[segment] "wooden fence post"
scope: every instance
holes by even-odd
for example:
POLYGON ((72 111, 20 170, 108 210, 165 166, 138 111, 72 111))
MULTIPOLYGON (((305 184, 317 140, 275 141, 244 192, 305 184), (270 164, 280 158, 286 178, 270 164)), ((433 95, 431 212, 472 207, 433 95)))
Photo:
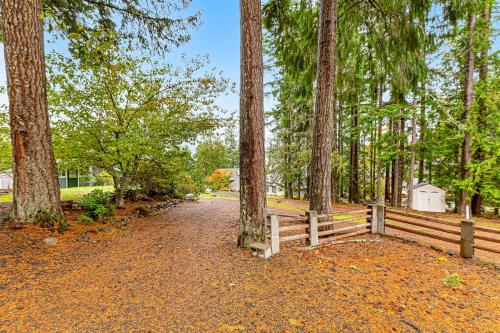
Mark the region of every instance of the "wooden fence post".
POLYGON ((472 258, 474 254, 474 222, 466 219, 461 221, 461 230, 460 251, 460 255, 465 258, 472 258))
POLYGON ((306 211, 306 216, 308 217, 309 227, 309 235, 310 233, 309 241, 309 245, 312 246, 318 246, 319 244, 318 231, 318 221, 317 212, 315 211, 306 211))
POLYGON ((271 250, 272 254, 276 254, 279 253, 280 249, 279 230, 279 224, 277 216, 273 214, 267 214, 266 219, 266 223, 267 225, 270 229, 270 236, 271 250))
POLYGON ((385 207, 382 203, 382 205, 378 204, 377 207, 376 211, 377 213, 377 234, 381 234, 381 235, 385 234, 385 207))
POLYGON ((372 234, 376 234, 377 233, 378 225, 378 221, 377 206, 374 204, 369 204, 368 207, 371 211, 368 214, 367 219, 367 223, 371 223, 371 232, 372 234))

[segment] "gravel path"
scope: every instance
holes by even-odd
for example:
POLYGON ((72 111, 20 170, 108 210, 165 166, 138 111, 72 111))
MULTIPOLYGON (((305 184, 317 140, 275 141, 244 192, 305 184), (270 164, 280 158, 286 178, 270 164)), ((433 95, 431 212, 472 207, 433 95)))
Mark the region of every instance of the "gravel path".
POLYGON ((292 248, 285 248, 282 253, 266 261, 251 256, 248 251, 236 249, 238 202, 220 199, 209 199, 183 204, 153 217, 135 220, 127 229, 94 235, 90 243, 66 239, 53 248, 42 246, 37 238, 14 252, 11 231, 0 234, 0 258, 0 332, 335 332, 433 331, 495 332, 500 318, 500 286, 496 269, 437 252, 417 245, 386 238, 379 242, 342 244, 302 253, 292 248), (446 272, 458 274, 464 282, 456 288, 446 287, 443 282, 446 272))

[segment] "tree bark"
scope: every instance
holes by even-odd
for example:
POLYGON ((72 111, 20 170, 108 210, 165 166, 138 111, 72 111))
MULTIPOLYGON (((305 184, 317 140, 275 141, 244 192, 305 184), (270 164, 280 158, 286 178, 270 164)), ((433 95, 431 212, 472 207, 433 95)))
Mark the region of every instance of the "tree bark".
POLYGON ((22 223, 29 222, 35 222, 36 216, 43 211, 63 217, 60 201, 60 192, 56 164, 52 147, 47 103, 43 27, 43 22, 40 17, 42 9, 41 0, 3 0, 2 5, 2 20, 9 103, 10 126, 13 155, 13 169, 14 187, 12 208, 10 218, 22 223))
POLYGON ((321 0, 320 25, 318 40, 318 61, 315 109, 311 166, 310 209, 316 211, 320 214, 331 214, 331 202, 330 198, 331 188, 331 166, 332 144, 333 114, 333 94, 335 87, 335 76, 336 40, 337 0, 321 0))
POLYGON ((352 107, 351 120, 351 127, 352 136, 350 142, 350 166, 349 199, 349 203, 358 203, 359 199, 359 144, 358 111, 357 105, 352 107))
MULTIPOLYGON (((399 152, 397 152, 392 162, 392 166, 391 197, 391 205, 394 207, 398 207, 399 197, 399 192, 398 188, 399 180, 399 152)), ((394 142, 395 144, 399 144, 398 143, 397 139, 399 135, 399 123, 397 119, 392 120, 392 127, 394 142)))
POLYGON ((406 118, 404 117, 403 110, 401 110, 401 116, 399 132, 400 137, 399 141, 398 164, 399 169, 398 172, 398 185, 397 189, 398 193, 397 207, 401 207, 402 203, 402 190, 403 182, 405 167, 405 149, 406 139, 405 132, 406 118))
MULTIPOLYGON (((380 146, 376 149, 377 154, 377 158, 376 165, 377 163, 376 171, 377 175, 376 184, 376 192, 377 192, 376 196, 378 204, 384 204, 384 200, 382 198, 382 192, 381 188, 382 180, 382 170, 381 155, 382 147, 380 146)), ((383 106, 383 94, 384 86, 383 81, 379 84, 378 97, 378 103, 379 111, 383 106)), ((381 141, 382 135, 382 119, 378 119, 377 134, 377 139, 381 141)), ((387 192, 387 187, 386 190, 387 192)))
POLYGON ((416 95, 415 93, 412 111, 412 115, 411 138, 411 153, 409 170, 409 174, 407 190, 407 210, 412 209, 413 195, 413 188, 414 176, 416 157, 416 146, 415 148, 416 142, 416 95))
POLYGON ((252 243, 258 241, 263 242, 265 238, 264 230, 266 201, 265 190, 266 181, 265 176, 264 125, 263 98, 263 70, 261 0, 240 0, 241 53, 240 106, 240 231, 238 243, 242 247, 247 247, 252 243))
MULTIPOLYGON (((471 142, 471 135, 469 127, 470 115, 470 110, 473 100, 473 90, 474 58, 473 42, 475 25, 475 18, 474 14, 469 14, 468 23, 469 34, 467 40, 466 52, 467 52, 465 68, 464 93, 464 104, 463 119, 466 129, 462 145, 461 158, 461 179, 464 183, 470 176, 469 165, 472 161, 471 142)), ((469 192, 465 189, 460 189, 459 214, 464 214, 466 205, 470 205, 469 198, 469 192)))
POLYGON ((421 87, 421 92, 419 125, 420 132, 419 133, 419 157, 418 180, 419 184, 424 181, 425 164, 425 140, 426 118, 426 105, 425 107, 426 100, 425 91, 426 87, 425 82, 422 82, 421 87))
POLYGON ((391 170, 390 164, 386 166, 385 171, 385 188, 384 199, 387 203, 387 200, 390 204, 392 202, 391 193, 391 175, 390 168, 391 170))
MULTIPOLYGON (((479 71, 479 84, 486 84, 488 76, 488 57, 489 59, 488 50, 491 43, 485 43, 481 50, 479 62, 480 62, 479 71)), ((482 181, 479 181, 479 184, 476 184, 476 190, 471 201, 471 213, 478 217, 481 215, 482 200, 481 189, 481 185, 482 181)), ((483 132, 486 127, 485 120, 487 116, 487 107, 483 99, 480 96, 478 101, 479 107, 479 112, 477 122, 478 131, 483 132)), ((491 32, 491 9, 488 4, 482 15, 485 27, 484 36, 485 39, 489 39, 491 32)), ((480 162, 485 161, 485 154, 481 147, 478 147, 475 153, 475 159, 480 162)))

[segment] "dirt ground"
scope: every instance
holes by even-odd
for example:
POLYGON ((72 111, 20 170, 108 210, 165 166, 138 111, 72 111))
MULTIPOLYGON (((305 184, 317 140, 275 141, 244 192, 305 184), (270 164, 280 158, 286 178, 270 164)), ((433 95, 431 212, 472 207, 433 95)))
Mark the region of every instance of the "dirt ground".
POLYGON ((435 251, 428 248, 390 238, 359 237, 373 242, 340 244, 304 252, 300 248, 284 247, 281 253, 266 261, 252 256, 249 251, 236 248, 238 202, 221 199, 205 199, 170 208, 153 217, 133 219, 127 227, 98 230, 85 242, 75 233, 62 237, 56 246, 51 247, 43 244, 44 233, 24 230, 0 230, 0 332, 389 332, 498 332, 500 319, 500 275, 497 268, 435 251), (456 287, 445 286, 444 280, 447 275, 457 273, 462 282, 456 287))

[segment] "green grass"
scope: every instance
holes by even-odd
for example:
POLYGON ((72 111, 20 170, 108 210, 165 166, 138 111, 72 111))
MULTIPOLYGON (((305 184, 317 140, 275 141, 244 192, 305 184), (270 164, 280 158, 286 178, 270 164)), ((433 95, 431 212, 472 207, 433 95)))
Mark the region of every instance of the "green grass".
MULTIPOLYGON (((96 189, 101 189, 105 191, 114 191, 113 186, 91 186, 87 187, 81 187, 67 188, 61 189, 61 200, 79 200, 86 194, 96 189)), ((0 196, 0 202, 12 202, 12 194, 10 193, 1 195, 0 196)))

